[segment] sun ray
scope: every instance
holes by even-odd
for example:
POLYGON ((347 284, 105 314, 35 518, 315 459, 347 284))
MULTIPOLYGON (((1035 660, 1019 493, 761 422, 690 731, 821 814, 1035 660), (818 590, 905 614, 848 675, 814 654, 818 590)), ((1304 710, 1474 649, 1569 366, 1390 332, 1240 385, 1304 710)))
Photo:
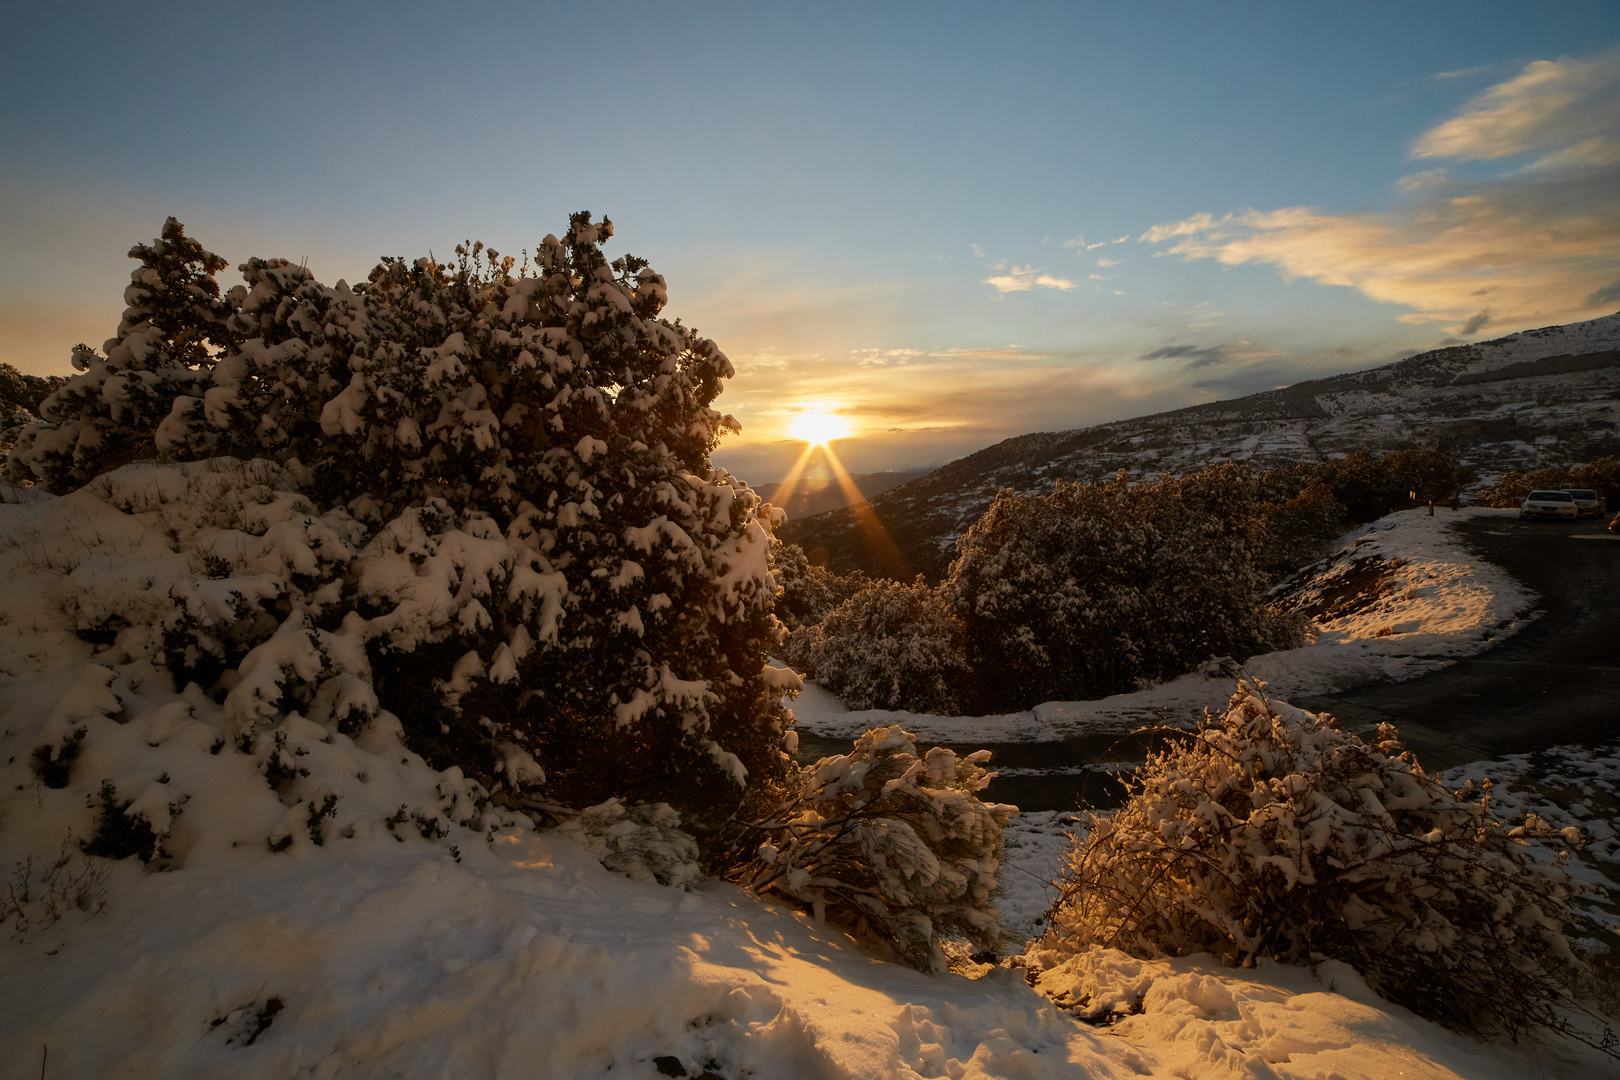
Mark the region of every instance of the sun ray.
POLYGON ((788 473, 785 479, 778 484, 767 501, 771 505, 781 508, 785 508, 793 492, 794 486, 802 475, 817 447, 815 443, 807 443, 788 473))
POLYGON ((835 478, 850 502, 850 508, 869 547, 876 555, 883 572, 901 582, 909 582, 914 575, 911 567, 865 497, 856 486, 840 460, 829 445, 823 444, 821 448, 828 460, 835 478))

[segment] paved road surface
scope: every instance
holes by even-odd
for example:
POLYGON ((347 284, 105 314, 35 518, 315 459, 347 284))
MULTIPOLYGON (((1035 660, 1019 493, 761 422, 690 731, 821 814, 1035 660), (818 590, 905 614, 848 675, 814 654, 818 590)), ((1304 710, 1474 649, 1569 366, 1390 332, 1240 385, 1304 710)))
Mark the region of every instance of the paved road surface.
POLYGON ((1593 743, 1620 738, 1620 538, 1606 533, 1601 523, 1522 522, 1509 518, 1473 518, 1458 524, 1458 532, 1488 561, 1502 567, 1536 593, 1543 616, 1493 649, 1411 682, 1367 685, 1335 694, 1296 699, 1293 703, 1311 711, 1327 711, 1351 729, 1383 721, 1394 723, 1426 769, 1434 771, 1465 762, 1570 743, 1593 743))

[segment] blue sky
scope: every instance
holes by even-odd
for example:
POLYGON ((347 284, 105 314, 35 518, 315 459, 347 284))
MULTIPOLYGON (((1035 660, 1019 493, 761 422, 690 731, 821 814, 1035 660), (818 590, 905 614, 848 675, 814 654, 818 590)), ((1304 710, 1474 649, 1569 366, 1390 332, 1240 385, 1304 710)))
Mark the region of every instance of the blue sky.
POLYGON ((784 429, 795 412, 818 405, 844 412, 857 430, 839 449, 853 471, 938 463, 1018 433, 1078 426, 1380 364, 1402 353, 1620 310, 1620 4, 1568 3, 893 5, 204 4, 10 5, 0 67, 0 358, 32 373, 65 373, 74 342, 98 343, 116 328, 130 244, 153 237, 169 213, 234 265, 253 255, 305 259, 323 280, 362 278, 378 255, 444 254, 465 237, 517 254, 585 208, 615 220, 615 250, 645 255, 671 283, 670 310, 722 344, 739 371, 721 401, 745 426, 716 459, 758 483, 778 479, 795 450, 784 429))

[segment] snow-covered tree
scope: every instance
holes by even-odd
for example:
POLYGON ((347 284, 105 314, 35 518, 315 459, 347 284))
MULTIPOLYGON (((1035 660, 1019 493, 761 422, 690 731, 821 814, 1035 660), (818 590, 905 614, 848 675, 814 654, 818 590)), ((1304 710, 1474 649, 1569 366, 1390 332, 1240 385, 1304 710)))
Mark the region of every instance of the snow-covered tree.
POLYGON ((857 740, 851 753, 824 758, 775 787, 762 786, 726 832, 732 846, 721 852, 720 869, 724 877, 763 895, 779 897, 843 929, 862 942, 924 970, 944 970, 946 962, 939 938, 958 937, 995 952, 1000 947, 1000 927, 991 899, 1003 854, 1002 829, 1017 811, 1013 806, 985 803, 978 796, 993 776, 983 766, 989 750, 962 756, 940 746, 919 757, 913 736, 896 725, 871 730, 857 740))
POLYGON ((1236 965, 1267 957, 1301 963, 1332 959, 1349 963, 1384 997, 1449 1026, 1488 1034, 1562 1025, 1558 1009, 1569 1001, 1546 965, 1573 961, 1563 929, 1580 918, 1573 900, 1585 890, 1565 869, 1566 848, 1582 840, 1574 828, 1555 833, 1533 817, 1514 825, 1492 812, 1489 787, 1450 791, 1422 770, 1385 724, 1371 743, 1335 727, 1332 721, 1267 699, 1256 684, 1242 680, 1227 709, 1163 752, 1153 754, 1127 783, 1128 801, 1114 813, 1090 815, 1089 828, 1071 851, 1041 949, 1061 955, 1101 945, 1146 957, 1210 952, 1236 965))
POLYGON ((0 453, 8 453, 21 431, 31 424, 38 423, 42 402, 67 380, 61 376, 41 377, 23 373, 10 364, 0 363, 0 453))
POLYGON ((71 362, 79 373, 40 404, 41 422, 22 430, 7 463, 6 474, 11 479, 39 483, 58 493, 76 488, 93 477, 133 460, 155 456, 154 434, 178 396, 199 392, 208 385, 213 358, 230 339, 224 324, 230 305, 213 276, 228 263, 185 235, 182 224, 170 216, 154 243, 133 246, 128 257, 141 261, 124 293, 126 308, 114 337, 104 344, 105 357, 83 344, 74 348, 71 362))
POLYGON ((777 615, 791 629, 817 624, 842 603, 872 583, 859 569, 845 575, 835 575, 823 566, 812 564, 801 547, 796 544, 778 542, 774 552, 775 575, 781 591, 777 606, 777 615))
POLYGON ((308 503, 303 527, 324 529, 282 588, 241 581, 243 566, 217 554, 201 594, 236 598, 217 611, 201 601, 167 626, 171 670, 238 695, 245 723, 314 702, 320 680, 347 670, 374 695, 348 693, 362 717, 382 709, 400 717, 410 743, 440 768, 457 765, 480 784, 513 797, 545 773, 550 796, 578 803, 634 792, 723 816, 748 781, 782 773, 783 686, 762 672, 777 635, 768 520, 754 491, 707 460, 722 432, 736 423, 711 407, 733 367, 714 343, 660 316, 668 296, 664 279, 633 255, 610 262, 600 251, 613 226, 582 213, 536 249, 534 271, 475 243, 459 249, 456 264, 385 259, 362 285, 325 285, 287 259, 251 259, 241 267, 245 283, 221 299, 211 277, 223 264, 169 222, 159 243, 141 248, 124 320, 104 359, 80 354, 81 373, 55 394, 10 457, 7 474, 64 492, 131 457, 269 459, 277 490, 308 503))
POLYGON ((920 575, 912 585, 879 579, 832 610, 822 622, 801 627, 789 636, 786 653, 789 660, 839 697, 852 709, 889 708, 951 715, 959 712, 971 687, 971 673, 964 654, 962 621, 920 575))
POLYGON ((1017 710, 1047 700, 1095 698, 1136 688, 1141 682, 1178 676, 1213 655, 1246 656, 1295 643, 1300 632, 1293 624, 1270 616, 1261 600, 1270 580, 1257 562, 1265 541, 1252 472, 1242 466, 1220 465, 1183 476, 1133 483, 1124 476, 1097 484, 1058 481, 1054 492, 1041 497, 1004 492, 958 542, 958 556, 941 591, 963 622, 968 652, 986 707, 1017 710))

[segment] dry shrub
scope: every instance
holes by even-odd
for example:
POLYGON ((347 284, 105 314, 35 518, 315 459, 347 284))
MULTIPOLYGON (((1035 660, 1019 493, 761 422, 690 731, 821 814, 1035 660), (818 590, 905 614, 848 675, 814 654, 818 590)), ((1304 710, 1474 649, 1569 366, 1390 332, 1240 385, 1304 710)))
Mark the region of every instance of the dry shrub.
POLYGON ((107 908, 105 885, 110 872, 106 861, 81 855, 71 833, 62 842, 57 856, 51 860, 36 860, 31 853, 15 863, 0 900, 0 919, 16 941, 26 942, 60 922, 69 911, 77 910, 89 918, 99 914, 107 908))
POLYGON ((1387 724, 1372 743, 1336 728, 1332 720, 1267 700, 1254 683, 1243 681, 1223 716, 1211 716, 1181 744, 1151 756, 1128 785, 1129 801, 1111 816, 1092 816, 1088 835, 1073 848, 1043 947, 1071 953, 1099 945, 1146 957, 1209 952, 1232 964, 1250 965, 1261 955, 1291 962, 1343 961, 1354 966, 1381 996, 1449 1027, 1481 1034, 1517 1034, 1538 1028, 1569 1030, 1564 1010, 1575 1004, 1553 972, 1577 964, 1563 930, 1582 918, 1574 902, 1588 889, 1567 872, 1568 846, 1581 842, 1577 829, 1554 832, 1533 816, 1513 825, 1493 815, 1489 786, 1450 791, 1424 772, 1387 724))

